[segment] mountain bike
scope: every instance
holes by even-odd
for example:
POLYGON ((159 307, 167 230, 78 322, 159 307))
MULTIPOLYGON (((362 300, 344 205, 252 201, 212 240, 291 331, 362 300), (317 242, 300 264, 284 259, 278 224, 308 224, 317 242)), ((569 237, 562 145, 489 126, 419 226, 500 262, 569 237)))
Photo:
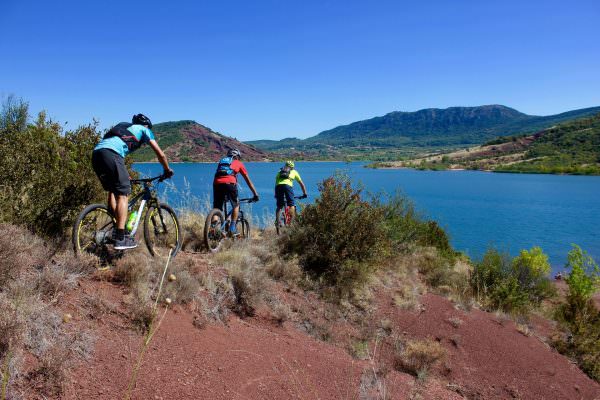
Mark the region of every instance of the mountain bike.
MULTIPOLYGON (((175 212, 169 205, 160 202, 153 186, 154 181, 161 182, 167 178, 163 175, 151 178, 130 180, 132 185, 143 185, 143 189, 128 202, 128 210, 131 228, 127 233, 135 237, 143 215, 144 240, 149 251, 152 256, 166 256, 172 248, 171 256, 174 257, 180 249, 182 244, 182 230, 175 212), (139 207, 134 208, 139 202, 139 207)), ((113 230, 116 230, 116 219, 111 210, 104 204, 93 204, 88 206, 81 212, 74 225, 72 237, 73 244, 76 255, 87 253, 94 254, 105 260, 111 256, 109 245, 114 244, 113 235, 113 230)))
MULTIPOLYGON (((292 221, 292 214, 290 210, 291 207, 286 204, 285 208, 279 213, 279 217, 275 222, 277 234, 281 234, 285 227, 289 226, 292 221)), ((294 196, 294 199, 304 199, 308 196, 303 195, 301 196, 294 196)))
MULTIPOLYGON (((212 209, 208 214, 205 222, 204 233, 204 239, 206 247, 212 252, 217 252, 226 238, 231 236, 229 229, 231 222, 231 217, 233 209, 228 212, 227 207, 229 200, 227 196, 225 198, 223 211, 217 208, 212 209)), ((236 223, 237 231, 239 235, 238 238, 244 240, 249 239, 250 235, 250 224, 245 215, 241 205, 236 223)), ((250 203, 254 202, 253 198, 245 198, 238 201, 241 203, 250 203)))

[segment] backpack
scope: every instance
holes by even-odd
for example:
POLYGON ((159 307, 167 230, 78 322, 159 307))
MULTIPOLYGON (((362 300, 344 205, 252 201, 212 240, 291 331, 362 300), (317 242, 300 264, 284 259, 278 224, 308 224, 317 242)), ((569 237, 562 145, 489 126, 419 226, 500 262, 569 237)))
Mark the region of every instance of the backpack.
POLYGON ((286 165, 280 169, 279 173, 279 177, 282 179, 288 179, 293 168, 290 167, 286 165))
POLYGON ((233 162, 233 157, 224 157, 219 161, 215 175, 215 177, 220 177, 234 175, 234 171, 231 167, 231 163, 233 162))
POLYGON ((133 133, 130 132, 127 128, 131 127, 133 124, 125 122, 121 122, 110 129, 104 136, 104 138, 119 137, 127 146, 130 153, 138 149, 142 144, 133 133))

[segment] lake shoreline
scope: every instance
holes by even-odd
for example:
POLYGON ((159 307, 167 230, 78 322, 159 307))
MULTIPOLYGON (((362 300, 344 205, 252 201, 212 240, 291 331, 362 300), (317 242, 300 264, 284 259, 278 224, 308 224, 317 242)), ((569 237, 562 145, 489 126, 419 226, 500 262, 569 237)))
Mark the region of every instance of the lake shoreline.
POLYGON ((459 171, 488 172, 506 174, 521 174, 544 175, 569 176, 587 176, 594 177, 600 176, 600 174, 569 173, 550 172, 538 171, 529 171, 507 170, 476 169, 462 168, 446 168, 442 169, 422 168, 418 168, 406 166, 376 166, 369 164, 363 167, 378 170, 403 170, 428 171, 436 172, 459 171))

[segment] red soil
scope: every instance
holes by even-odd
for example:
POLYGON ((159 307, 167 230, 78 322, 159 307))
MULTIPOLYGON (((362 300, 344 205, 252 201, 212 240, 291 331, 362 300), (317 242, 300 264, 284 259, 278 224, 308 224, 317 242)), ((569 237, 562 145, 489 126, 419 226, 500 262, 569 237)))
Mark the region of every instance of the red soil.
POLYGON ((449 352, 448 364, 446 368, 447 378, 461 394, 470 399, 600 399, 600 385, 589 378, 567 359, 552 349, 534 332, 529 336, 519 331, 513 321, 475 309, 468 312, 459 310, 445 298, 430 293, 422 297, 424 309, 421 313, 399 312, 387 304, 379 303, 382 314, 393 320, 401 330, 411 337, 432 337, 442 343, 449 352), (462 321, 456 328, 452 323, 450 318, 456 318, 462 321))
MULTIPOLYGON (((193 311, 179 305, 169 312, 146 352, 132 399, 375 399, 382 398, 372 377, 373 368, 384 383, 387 399, 573 399, 600 400, 600 385, 590 379, 572 363, 546 345, 541 334, 552 329, 550 324, 528 336, 518 330, 514 322, 476 309, 466 312, 458 309, 447 299, 430 293, 421 297, 423 308, 417 312, 402 311, 393 306, 389 293, 376 293, 374 320, 389 319, 395 332, 407 339, 429 337, 439 341, 449 352, 446 361, 434 369, 423 384, 412 376, 392 369, 393 352, 388 342, 378 349, 375 360, 355 360, 346 351, 353 328, 347 327, 338 319, 332 326, 332 339, 328 342, 315 339, 298 328, 298 318, 279 326, 273 322, 266 310, 260 310, 257 316, 242 320, 232 314, 227 325, 213 322, 200 329, 195 326, 193 311)), ((97 337, 93 358, 71 371, 62 398, 95 400, 123 398, 142 343, 142 336, 133 330, 125 314, 123 287, 108 282, 84 280, 79 288, 63 300, 63 310, 73 314, 73 329, 91 329, 97 337), (84 300, 90 296, 104 299, 114 305, 110 311, 91 313, 84 300)), ((287 302, 312 306, 313 315, 323 314, 323 305, 311 296, 292 291, 280 294, 287 302)), ((43 398, 32 395, 26 398, 43 398)))

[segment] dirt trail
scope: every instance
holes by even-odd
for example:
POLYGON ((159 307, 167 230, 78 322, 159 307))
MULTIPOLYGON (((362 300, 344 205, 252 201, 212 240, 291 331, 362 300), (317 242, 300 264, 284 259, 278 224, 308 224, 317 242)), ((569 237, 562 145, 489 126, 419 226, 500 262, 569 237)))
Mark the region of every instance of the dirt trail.
MULTIPOLYGON (((458 309, 449 300, 431 293, 421 297, 422 308, 417 311, 406 311, 394 306, 390 293, 375 293, 375 320, 387 319, 392 322, 393 329, 407 339, 430 337, 437 340, 448 350, 448 359, 429 373, 424 384, 412 376, 393 369, 393 348, 379 349, 380 361, 358 360, 348 354, 348 344, 335 337, 329 342, 318 340, 298 328, 300 320, 292 318, 281 326, 274 322, 266 310, 260 310, 255 317, 243 319, 231 314, 226 325, 214 321, 199 329, 194 322, 194 313, 188 307, 178 306, 168 312, 159 331, 148 348, 132 399, 381 399, 378 383, 384 383, 387 399, 569 399, 600 400, 600 385, 590 379, 567 359, 553 350, 539 337, 544 330, 519 331, 513 321, 475 309, 467 312, 458 309), (374 366, 380 379, 372 379, 374 366)), ((142 342, 142 336, 133 330, 126 314, 126 289, 121 285, 86 278, 64 301, 64 311, 73 314, 72 329, 88 329, 97 337, 93 358, 71 371, 61 398, 95 400, 124 398, 130 375, 142 342), (101 299, 109 304, 105 312, 90 312, 89 298, 101 299)), ((288 302, 295 296, 310 303, 317 314, 320 309, 316 297, 286 293, 288 302)))
MULTIPOLYGON (((287 323, 281 328, 259 317, 243 321, 232 315, 227 326, 216 324, 199 329, 194 326, 193 317, 188 311, 179 308, 169 312, 146 354, 132 399, 358 399, 377 398, 370 377, 370 365, 368 361, 356 361, 343 348, 313 339, 287 323)), ((99 328, 94 360, 77 369, 64 395, 64 399, 108 399, 123 398, 130 374, 141 344, 141 336, 119 326, 118 318, 112 316, 99 328)), ((406 374, 393 371, 386 376, 386 391, 390 398, 408 398, 417 385, 414 378, 406 374)), ((456 393, 449 391, 439 382, 431 380, 422 399, 461 399, 456 393)))

